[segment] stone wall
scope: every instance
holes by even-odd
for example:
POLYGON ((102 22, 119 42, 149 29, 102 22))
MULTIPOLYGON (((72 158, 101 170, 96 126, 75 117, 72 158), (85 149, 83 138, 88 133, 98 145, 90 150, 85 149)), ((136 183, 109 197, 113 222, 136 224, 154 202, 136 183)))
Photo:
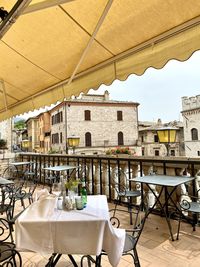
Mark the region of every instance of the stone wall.
POLYGON ((183 119, 184 131, 185 151, 186 157, 199 157, 200 155, 200 104, 200 95, 193 97, 183 97, 182 100, 182 113, 183 119), (192 137, 191 130, 195 128, 198 132, 198 140, 192 140, 192 137))
POLYGON ((13 142, 12 137, 13 121, 12 119, 10 119, 0 122, 0 139, 3 139, 7 141, 7 146, 9 153, 11 150, 12 144, 13 142))
POLYGON ((52 111, 51 116, 55 115, 57 113, 62 111, 63 115, 63 123, 55 124, 51 126, 51 135, 57 133, 62 134, 63 141, 62 144, 56 144, 52 145, 52 149, 60 152, 65 151, 66 147, 66 136, 80 136, 80 142, 79 147, 85 148, 85 134, 90 131, 92 139, 92 147, 102 147, 100 148, 116 146, 118 145, 118 132, 123 132, 125 146, 136 146, 138 138, 137 106, 134 103, 132 104, 121 103, 113 105, 111 101, 110 105, 101 103, 100 105, 87 102, 87 105, 83 105, 80 103, 66 105, 66 111, 65 109, 65 105, 60 106, 52 111), (84 115, 84 110, 90 110, 91 114, 91 120, 86 122, 84 115), (118 122, 117 117, 117 111, 122 111, 123 115, 123 120, 118 122))

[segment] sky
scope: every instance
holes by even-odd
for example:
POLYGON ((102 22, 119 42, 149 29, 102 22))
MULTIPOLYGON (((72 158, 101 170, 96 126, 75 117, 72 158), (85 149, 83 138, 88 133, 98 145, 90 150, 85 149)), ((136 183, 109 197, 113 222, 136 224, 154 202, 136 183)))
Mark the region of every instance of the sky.
MULTIPOLYGON (((99 93, 103 93, 107 89, 110 93, 110 98, 116 100, 123 100, 137 102, 140 104, 138 110, 138 116, 140 121, 157 121, 159 117, 163 122, 167 122, 175 120, 182 120, 181 109, 182 111, 182 102, 181 97, 186 96, 190 97, 193 96, 200 95, 200 51, 196 51, 186 62, 180 62, 176 60, 172 60, 167 63, 164 68, 159 70, 151 68, 147 69, 145 73, 142 76, 132 75, 125 81, 114 81, 111 86, 101 86, 98 90, 99 93)), ((89 92, 95 92, 94 90, 89 92)))
MULTIPOLYGON (((186 62, 180 62, 176 60, 170 60, 165 66, 165 67, 159 70, 151 68, 147 69, 145 73, 141 76, 134 75, 130 75, 126 81, 115 80, 110 86, 101 85, 98 90, 90 90, 89 93, 99 94, 104 93, 105 90, 108 90, 110 94, 110 99, 122 101, 128 101, 137 102, 140 104, 138 108, 138 117, 139 121, 152 121, 156 122, 159 118, 164 122, 168 122, 176 120, 182 120, 181 112, 182 108, 182 102, 181 97, 186 96, 190 97, 193 96, 200 95, 200 51, 196 51, 186 62)), ((38 114, 39 112, 26 114, 25 118, 38 114)))

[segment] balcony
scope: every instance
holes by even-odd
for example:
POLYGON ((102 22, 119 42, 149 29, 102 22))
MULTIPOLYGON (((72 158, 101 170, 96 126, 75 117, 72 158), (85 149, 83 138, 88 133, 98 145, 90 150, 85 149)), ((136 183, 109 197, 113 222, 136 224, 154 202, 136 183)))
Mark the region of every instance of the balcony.
MULTIPOLYGON (((84 174, 88 184, 91 194, 105 194, 108 198, 110 208, 112 208, 115 197, 115 193, 111 186, 111 179, 114 170, 122 169, 127 174, 128 178, 132 178, 154 172, 161 174, 181 176, 185 174, 198 177, 193 183, 183 190, 190 192, 194 192, 195 188, 199 188, 199 178, 198 174, 200 167, 200 159, 167 157, 159 158, 141 157, 122 155, 115 156, 99 155, 61 155, 57 154, 51 155, 45 154, 23 153, 18 155, 18 161, 34 161, 38 172, 39 182, 45 186, 45 178, 48 173, 42 168, 47 166, 62 165, 66 164, 75 165, 81 167, 85 170, 84 174)), ((138 245, 138 251, 141 262, 141 266, 145 267, 150 266, 154 267, 157 266, 190 266, 194 267, 200 265, 200 228, 198 227, 193 232, 191 225, 185 222, 181 223, 181 228, 179 240, 173 242, 170 240, 169 231, 165 219, 158 215, 156 208, 154 212, 148 218, 146 224, 138 245)), ((35 253, 27 253, 23 252, 22 255, 24 264, 40 266, 44 266, 48 259, 49 255, 42 256, 35 253)), ((126 215, 118 213, 118 216, 122 222, 121 227, 130 227, 128 214, 126 215)), ((120 262, 120 266, 132 266, 131 258, 127 257, 123 257, 120 262)), ((66 266, 66 262, 70 265, 68 257, 63 255, 59 262, 58 266, 66 266)), ((176 234, 177 225, 177 221, 172 219, 172 227, 176 234)), ((106 257, 103 259, 102 266, 110 266, 106 257)), ((125 209, 126 199, 122 199, 122 209, 125 209)), ((149 205, 153 198, 149 193, 149 205)), ((179 196, 180 192, 175 192, 175 197, 179 196)), ((80 257, 76 256, 77 262, 80 262, 80 257)), ((130 186, 135 186, 131 184, 130 186)), ((147 191, 144 187, 143 189, 147 191)))
MULTIPOLYGON (((178 267, 182 266, 187 267, 195 267, 199 266, 200 262, 200 228, 197 228, 195 232, 192 231, 192 228, 189 224, 183 223, 181 225, 180 237, 178 241, 173 242, 169 240, 169 235, 168 228, 166 222, 162 217, 155 215, 150 215, 146 221, 145 226, 138 244, 138 252, 140 259, 141 267, 155 267, 160 266, 164 267, 173 266, 178 267)), ((32 266, 43 267, 47 263, 48 259, 51 255, 40 255, 39 253, 29 252, 21 252, 23 262, 23 266, 32 266)), ((122 223, 121 227, 130 229, 129 220, 128 214, 124 213, 117 213, 118 217, 122 223)), ((63 255, 56 266, 60 267, 69 266, 73 266, 69 260, 68 255, 63 255)), ((132 260, 130 256, 126 256, 121 258, 119 266, 123 267, 133 266, 132 260)), ((102 266, 111 266, 106 256, 102 257, 102 266)), ((74 257, 78 265, 80 266, 80 262, 81 256, 76 254, 74 257)), ((177 222, 173 220, 173 228, 176 228, 177 222)), ((108 207, 113 208, 113 204, 111 202, 108 207)), ((42 187, 41 185, 38 189, 40 190, 42 187)), ((21 207, 18 208, 21 210, 21 207)))

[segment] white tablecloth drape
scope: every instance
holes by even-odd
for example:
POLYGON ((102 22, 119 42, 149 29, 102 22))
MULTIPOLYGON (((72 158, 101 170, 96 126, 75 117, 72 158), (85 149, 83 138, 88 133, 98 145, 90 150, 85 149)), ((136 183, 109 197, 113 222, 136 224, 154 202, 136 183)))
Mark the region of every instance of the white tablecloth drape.
POLYGON ((99 255, 103 249, 107 252, 109 260, 112 266, 117 266, 121 257, 123 249, 125 237, 125 229, 114 229, 110 223, 106 196, 101 195, 93 196, 88 196, 88 200, 87 207, 82 210, 77 210, 67 211, 57 209, 57 198, 51 195, 50 195, 33 203, 30 207, 23 212, 16 222, 16 245, 19 250, 29 250, 41 253, 82 254, 83 255, 87 254, 92 255, 99 255))

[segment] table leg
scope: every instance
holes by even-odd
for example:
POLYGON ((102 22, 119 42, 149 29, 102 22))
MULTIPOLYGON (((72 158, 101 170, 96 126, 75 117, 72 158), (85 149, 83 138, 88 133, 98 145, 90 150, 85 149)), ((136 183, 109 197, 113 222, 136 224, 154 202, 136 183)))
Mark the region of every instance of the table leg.
POLYGON ((74 267, 78 267, 78 266, 72 255, 68 254, 68 256, 74 267))
POLYGON ((56 266, 57 263, 62 255, 62 254, 53 253, 51 257, 50 256, 48 263, 44 266, 47 267, 52 267, 56 266))
MULTIPOLYGON (((160 207, 162 212, 164 213, 166 219, 166 223, 167 222, 171 237, 172 241, 174 241, 172 230, 172 229, 169 217, 167 215, 165 207, 167 206, 168 200, 170 198, 165 199, 165 203, 163 205, 160 201, 160 198, 162 193, 164 189, 166 190, 164 185, 163 187, 162 185, 161 190, 158 196, 156 195, 154 191, 149 185, 150 184, 146 184, 149 189, 153 194, 154 195, 156 200, 152 208, 150 208, 145 217, 149 217, 148 216, 152 210, 153 210, 157 203, 160 207)), ((165 192, 166 194, 166 191, 165 192)))

